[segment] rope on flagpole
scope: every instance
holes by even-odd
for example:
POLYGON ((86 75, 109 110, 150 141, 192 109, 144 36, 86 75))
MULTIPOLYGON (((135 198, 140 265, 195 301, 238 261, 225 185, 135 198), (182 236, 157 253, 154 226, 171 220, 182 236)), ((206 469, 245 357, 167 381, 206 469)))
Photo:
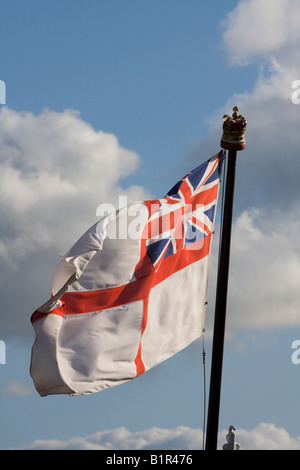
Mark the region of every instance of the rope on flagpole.
POLYGON ((204 337, 204 333, 203 331, 202 340, 203 345, 202 348, 203 368, 203 381, 204 393, 203 391, 204 399, 203 419, 203 427, 202 436, 203 440, 202 445, 202 450, 204 450, 205 446, 205 440, 206 420, 206 370, 205 365, 206 361, 206 357, 204 337))

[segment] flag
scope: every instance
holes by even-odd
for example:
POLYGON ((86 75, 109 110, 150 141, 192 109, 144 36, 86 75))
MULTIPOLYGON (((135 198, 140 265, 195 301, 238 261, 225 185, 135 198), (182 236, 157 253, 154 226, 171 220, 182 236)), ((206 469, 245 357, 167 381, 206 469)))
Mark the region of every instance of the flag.
POLYGON ((164 198, 130 204, 103 217, 86 232, 60 261, 53 275, 51 299, 32 314, 31 321, 36 334, 32 349, 30 371, 35 386, 40 395, 61 394, 78 395, 92 393, 123 383, 138 376, 188 346, 203 333, 208 279, 209 257, 218 194, 222 156, 222 151, 183 177, 168 193, 164 198))

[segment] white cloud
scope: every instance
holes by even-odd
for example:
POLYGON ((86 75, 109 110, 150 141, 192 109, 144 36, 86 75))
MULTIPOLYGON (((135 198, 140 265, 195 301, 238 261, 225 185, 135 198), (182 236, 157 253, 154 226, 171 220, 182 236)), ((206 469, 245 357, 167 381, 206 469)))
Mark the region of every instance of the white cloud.
POLYGON ((292 47, 300 38, 299 24, 300 20, 299 0, 243 0, 238 3, 235 9, 228 14, 224 25, 226 29, 224 36, 224 44, 231 57, 232 62, 238 64, 245 64, 256 59, 260 59, 269 60, 274 53, 281 54, 286 51, 286 47, 292 47))
MULTIPOLYGON (((38 249, 53 246, 59 246, 63 249, 67 241, 73 242, 96 218, 96 207, 103 202, 117 202, 117 196, 123 192, 118 182, 138 168, 139 158, 135 152, 122 148, 114 135, 95 130, 80 118, 78 112, 67 110, 61 113, 45 110, 38 117, 28 112, 19 113, 3 107, 0 114, 0 146, 1 156, 0 209, 2 221, 5 228, 0 245, 0 257, 11 262, 27 256, 38 249)), ((132 187, 125 190, 129 198, 141 198, 145 193, 142 187, 132 187)))
MULTIPOLYGON (((30 450, 150 450, 198 450, 202 449, 202 432, 198 429, 194 429, 184 426, 179 426, 172 429, 164 429, 155 427, 148 430, 132 432, 123 427, 117 429, 106 431, 101 431, 86 437, 74 437, 65 441, 55 439, 49 440, 36 440, 23 449, 30 450)), ((242 450, 300 450, 300 437, 292 438, 285 429, 276 427, 273 423, 262 423, 252 430, 238 429, 236 433, 236 440, 240 445, 242 450)), ((218 446, 221 449, 226 442, 226 437, 227 431, 224 430, 219 433, 218 446)))
POLYGON ((273 423, 261 423, 254 429, 250 431, 239 429, 237 435, 238 435, 237 442, 241 445, 241 449, 246 450, 300 450, 300 435, 295 438, 291 437, 285 429, 276 427, 273 423))
MULTIPOLYGON (((275 210, 252 208, 240 212, 233 222, 232 229, 226 327, 228 338, 233 338, 238 331, 265 331, 274 328, 291 328, 300 326, 299 306, 300 302, 299 280, 300 276, 300 241, 296 235, 300 230, 300 206, 291 213, 285 213, 275 210)), ((216 232, 213 241, 209 286, 209 295, 208 310, 206 318, 206 332, 212 332, 213 311, 215 300, 218 255, 217 251, 218 246, 219 226, 216 226, 216 232)))
POLYGON ((36 440, 25 449, 44 450, 54 450, 58 449, 67 450, 73 450, 77 449, 84 450, 124 450, 128 449, 132 450, 153 449, 194 449, 201 448, 202 444, 202 432, 196 429, 192 429, 184 426, 179 426, 173 429, 164 429, 155 427, 148 430, 132 432, 123 427, 117 429, 106 431, 101 431, 88 437, 74 437, 67 441, 51 440, 36 440))
POLYGON ((300 269, 300 241, 295 235, 300 229, 299 217, 289 220, 280 213, 270 214, 262 210, 255 209, 245 211, 239 216, 233 226, 229 294, 228 310, 230 311, 229 324, 230 329, 268 329, 274 327, 291 327, 300 325, 299 311, 300 295, 299 289, 300 269))

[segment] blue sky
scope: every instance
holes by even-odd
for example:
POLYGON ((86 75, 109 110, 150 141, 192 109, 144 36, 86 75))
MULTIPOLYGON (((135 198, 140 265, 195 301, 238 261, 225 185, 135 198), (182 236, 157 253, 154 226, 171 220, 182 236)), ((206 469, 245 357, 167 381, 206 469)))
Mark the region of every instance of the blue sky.
MULTIPOLYGON (((197 341, 184 351, 130 383, 91 396, 40 398, 34 390, 29 374, 30 351, 34 336, 29 320, 31 313, 49 297, 52 273, 58 261, 57 254, 66 251, 95 220, 97 206, 104 202, 116 203, 120 193, 135 201, 149 196, 162 197, 181 176, 218 151, 223 114, 237 104, 248 120, 247 147, 238 157, 227 324, 220 422, 220 430, 226 430, 231 423, 237 427, 245 447, 269 447, 273 441, 280 448, 299 447, 299 365, 293 365, 291 343, 300 336, 299 287, 300 266, 298 173, 300 105, 292 104, 292 81, 299 79, 299 0, 244 0, 207 2, 170 0, 159 1, 45 0, 12 0, 0 4, 0 79, 6 82, 6 105, 0 108, 0 140, 1 154, 0 211, 1 215, 0 252, 2 299, 0 337, 6 343, 6 364, 0 365, 0 449, 26 447, 36 440, 47 440, 44 446, 55 447, 79 435, 86 446, 86 436, 111 430, 111 445, 119 445, 117 429, 123 426, 137 440, 141 431, 150 444, 149 429, 157 427, 156 436, 168 434, 164 446, 171 445, 177 426, 185 426, 185 433, 177 430, 183 446, 193 446, 192 430, 203 428, 203 399, 202 341, 197 341)), ((207 384, 210 370, 211 337, 216 271, 217 236, 213 248, 207 319, 207 384)), ((99 446, 104 443, 102 435, 96 439, 99 446)))

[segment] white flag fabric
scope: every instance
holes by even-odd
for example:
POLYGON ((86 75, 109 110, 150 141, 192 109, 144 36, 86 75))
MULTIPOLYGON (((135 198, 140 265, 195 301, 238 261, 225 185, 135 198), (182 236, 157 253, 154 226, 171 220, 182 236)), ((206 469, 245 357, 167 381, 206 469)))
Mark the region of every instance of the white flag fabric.
POLYGON ((32 350, 30 372, 39 395, 62 394, 78 395, 92 393, 120 384, 132 379, 186 347, 203 333, 207 290, 210 247, 218 194, 222 151, 180 180, 164 198, 131 204, 102 218, 82 236, 61 260, 54 273, 52 285, 52 298, 32 315, 31 319, 36 335, 32 350))

